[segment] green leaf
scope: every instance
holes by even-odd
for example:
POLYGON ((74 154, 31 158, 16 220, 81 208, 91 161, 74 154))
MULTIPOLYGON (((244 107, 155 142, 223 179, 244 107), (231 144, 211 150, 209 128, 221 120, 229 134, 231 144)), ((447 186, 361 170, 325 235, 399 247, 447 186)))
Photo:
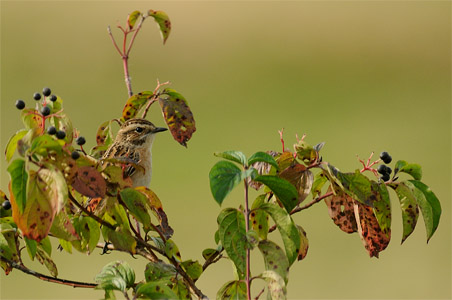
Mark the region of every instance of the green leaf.
POLYGON ((165 264, 163 261, 151 262, 146 265, 145 274, 145 276, 146 282, 150 282, 164 280, 170 280, 175 277, 177 273, 175 267, 166 263, 165 264))
POLYGON ((64 142, 55 139, 49 135, 45 134, 46 135, 39 136, 34 139, 31 145, 30 150, 31 154, 38 154, 42 156, 47 156, 50 150, 52 150, 58 153, 59 154, 61 154, 63 150, 62 147, 64 144, 64 142))
POLYGON ((40 248, 39 247, 37 248, 36 257, 40 263, 44 265, 50 272, 52 276, 56 277, 58 276, 58 272, 56 264, 53 261, 47 253, 40 248))
POLYGON ((278 164, 274 158, 269 154, 264 152, 255 152, 248 160, 248 166, 250 166, 257 162, 263 162, 271 165, 277 169, 278 169, 278 164))
POLYGON ((264 194, 259 196, 254 200, 254 201, 251 208, 250 219, 252 227, 258 234, 259 237, 264 240, 267 239, 268 232, 269 228, 268 219, 268 215, 265 211, 257 209, 265 202, 266 195, 264 194))
POLYGON ((161 11, 155 11, 151 9, 151 10, 148 11, 148 14, 151 18, 152 16, 159 26, 162 37, 163 43, 165 44, 168 38, 171 31, 171 23, 168 16, 165 12, 161 11))
POLYGON ((298 230, 300 234, 300 246, 298 255, 297 259, 300 260, 304 259, 306 257, 309 247, 309 243, 306 232, 305 231, 301 226, 296 225, 298 230))
POLYGON ((134 217, 141 223, 142 223, 145 231, 150 231, 151 218, 148 212, 148 208, 147 199, 145 195, 138 191, 132 188, 124 188, 120 193, 121 198, 126 205, 127 208, 134 217))
POLYGON ((178 299, 176 294, 172 291, 170 287, 168 287, 168 281, 157 281, 153 282, 148 282, 137 287, 136 294, 138 298, 143 297, 145 297, 149 299, 178 299))
POLYGON ((195 281, 200 277, 203 271, 203 267, 202 266, 198 261, 188 260, 181 263, 181 265, 182 267, 190 277, 192 279, 195 281))
POLYGON ((402 243, 407 239, 409 235, 413 232, 417 222, 419 211, 416 199, 414 194, 414 190, 412 189, 412 185, 408 185, 404 182, 396 184, 392 184, 391 187, 395 187, 395 191, 399 199, 400 205, 402 211, 403 231, 402 243))
POLYGON ((290 265, 297 259, 298 254, 300 250, 300 235, 296 226, 287 211, 281 208, 277 205, 272 203, 264 203, 258 208, 265 211, 271 216, 275 223, 280 234, 284 244, 287 257, 290 265))
POLYGON ((396 163, 394 173, 395 174, 399 173, 397 172, 402 172, 406 173, 410 175, 416 180, 421 180, 422 176, 422 169, 420 165, 419 164, 407 163, 406 161, 400 160, 396 163))
POLYGON ((137 20, 140 16, 141 15, 140 11, 136 11, 138 10, 134 11, 130 14, 129 15, 127 21, 129 29, 133 29, 134 26, 137 20))
POLYGON ((185 284, 183 280, 178 280, 173 286, 172 288, 173 292, 177 295, 177 299, 191 300, 192 299, 191 296, 190 291, 186 284, 185 284))
POLYGON ((191 138, 196 129, 195 121, 192 113, 184 96, 172 89, 165 89, 160 95, 158 99, 160 104, 165 121, 174 139, 182 145, 186 147, 188 142, 191 138))
MULTIPOLYGON (((125 121, 136 117, 138 113, 145 105, 154 95, 152 91, 144 91, 134 95, 133 95, 127 100, 122 113, 121 121, 125 121)), ((141 13, 137 11, 133 13, 138 12, 139 15, 141 13)))
POLYGON ((321 172, 319 173, 317 173, 314 177, 314 181, 312 186, 311 191, 313 198, 320 196, 321 194, 322 189, 324 185, 328 180, 328 178, 321 172))
POLYGON ((5 150, 5 154, 7 162, 9 162, 13 156, 16 150, 18 141, 22 139, 27 133, 30 130, 22 129, 14 134, 9 140, 8 142, 5 150))
POLYGON ((243 300, 247 298, 247 290, 246 285, 244 281, 229 281, 223 285, 217 293, 216 298, 218 300, 226 299, 230 299, 243 300))
POLYGON ((35 257, 36 256, 37 248, 37 243, 35 240, 29 239, 25 237, 24 236, 24 240, 26 245, 27 251, 32 261, 35 257))
POLYGON ((124 292, 129 288, 134 286, 135 278, 135 274, 133 268, 126 262, 116 261, 110 263, 106 265, 98 275, 96 275, 95 280, 98 285, 95 289, 114 290, 118 290, 124 292))
POLYGON ((224 248, 229 257, 234 263, 238 271, 239 278, 243 279, 245 275, 246 257, 246 246, 247 242, 246 237, 245 220, 243 214, 238 210, 231 208, 223 209, 216 220, 219 225, 219 237, 224 248))
POLYGON ((80 238, 77 233, 69 217, 65 211, 64 210, 56 214, 56 215, 51 227, 50 231, 52 235, 58 238, 63 239, 67 241, 72 241, 77 240, 80 238))
POLYGON ((261 276, 267 281, 268 295, 267 299, 278 300, 285 300, 286 298, 286 285, 283 278, 276 272, 271 270, 267 270, 263 272, 261 276))
POLYGON ((55 117, 51 119, 51 123, 55 126, 57 130, 61 130, 65 132, 66 136, 63 140, 67 142, 68 144, 72 143, 73 139, 73 128, 71 120, 64 113, 60 113, 55 117))
POLYGON ((291 165, 279 173, 279 177, 283 178, 292 184, 296 188, 298 196, 297 204, 301 203, 309 194, 311 190, 314 179, 312 172, 303 165, 297 163, 291 165))
MULTIPOLYGON (((133 236, 131 235, 130 230, 127 225, 123 224, 119 226, 114 230, 102 225, 102 234, 105 240, 110 241, 117 249, 129 252, 133 254, 136 253, 136 249, 137 243, 133 236)), ((112 217, 105 213, 104 218, 108 223, 114 223, 112 217)))
POLYGON ((46 238, 42 239, 39 243, 38 247, 45 251, 49 256, 51 256, 52 248, 50 240, 48 236, 46 238))
POLYGON ((27 174, 25 161, 22 159, 16 159, 8 166, 7 170, 10 174, 11 180, 11 184, 12 192, 13 196, 12 203, 16 203, 20 214, 24 212, 26 204, 27 196, 26 197, 27 190, 27 186, 28 174, 27 174))
POLYGON ((211 248, 207 248, 203 250, 202 255, 205 260, 207 260, 214 256, 218 255, 219 253, 220 252, 216 249, 211 248))
POLYGON ((215 156, 223 158, 228 160, 233 161, 245 167, 246 165, 247 167, 247 159, 244 153, 243 153, 239 151, 226 151, 222 152, 218 152, 214 153, 215 156))
POLYGON ((106 146, 110 145, 113 139, 111 129, 111 122, 113 121, 107 121, 103 123, 99 126, 99 127, 96 134, 96 141, 98 146, 106 146))
POLYGON ((389 194, 386 185, 383 183, 378 184, 377 182, 371 180, 372 189, 372 193, 375 195, 374 206, 373 210, 381 231, 389 237, 391 229, 391 206, 389 194))
POLYGON ((372 207, 374 206, 373 201, 374 203, 374 195, 371 189, 371 182, 365 175, 361 174, 359 170, 356 170, 355 173, 345 173, 337 172, 336 176, 342 184, 345 190, 345 192, 359 202, 372 207))
MULTIPOLYGON (((439 224, 440 217, 442 212, 440 203, 438 199, 428 186, 423 183, 419 181, 413 180, 409 180, 410 184, 411 183, 424 194, 425 197, 431 208, 432 214, 432 225, 431 229, 427 234, 427 242, 428 242, 435 232, 439 224)), ((422 207, 421 205, 421 210, 423 214, 424 218, 424 222, 425 221, 424 210, 423 212, 422 207)))
POLYGON ((214 165, 210 171, 209 176, 210 182, 210 186, 212 194, 217 203, 221 205, 226 196, 230 193, 235 186, 236 186, 244 179, 243 176, 242 170, 238 168, 235 164, 227 161, 219 161, 214 165))
POLYGON ((261 175, 254 178, 254 182, 255 181, 265 184, 276 196, 282 203, 287 211, 290 212, 298 203, 298 192, 294 186, 288 181, 277 176, 269 175, 261 175))
POLYGON ((165 244, 165 255, 166 253, 167 257, 174 258, 177 262, 181 262, 182 261, 180 252, 177 246, 173 240, 169 239, 168 239, 165 244))
POLYGON ((287 285, 288 279, 289 261, 282 248, 275 243, 269 240, 263 240, 259 242, 258 248, 261 252, 264 259, 265 267, 266 270, 271 270, 277 273, 284 281, 287 285))

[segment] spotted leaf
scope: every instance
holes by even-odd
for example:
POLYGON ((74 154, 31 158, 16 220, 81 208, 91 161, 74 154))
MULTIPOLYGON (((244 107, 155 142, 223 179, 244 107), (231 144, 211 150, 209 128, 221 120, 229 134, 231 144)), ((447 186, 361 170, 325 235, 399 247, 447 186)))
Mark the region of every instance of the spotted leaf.
POLYGON ((159 102, 166 122, 172 134, 174 139, 182 145, 187 147, 187 142, 189 141, 196 130, 195 121, 192 113, 185 98, 179 93, 172 89, 165 89, 159 97, 159 102))
MULTIPOLYGON (((353 199, 346 194, 342 193, 338 193, 338 194, 325 198, 325 202, 328 208, 328 212, 331 218, 336 225, 344 232, 349 233, 357 232, 357 224, 355 219, 353 203, 353 199)), ((332 191, 331 187, 329 187, 328 192, 332 191)))
POLYGON ((78 169, 76 175, 73 179, 72 186, 76 191, 83 195, 94 198, 99 197, 104 197, 106 192, 106 184, 105 180, 102 176, 94 167, 88 166, 83 166, 78 169))
POLYGON ((165 12, 161 11, 155 11, 151 9, 151 10, 147 11, 149 16, 154 18, 158 25, 162 36, 163 42, 165 44, 168 38, 171 31, 171 23, 168 16, 165 12))
POLYGON ((43 123, 43 118, 41 114, 35 109, 29 109, 27 108, 22 110, 21 114, 22 120, 24 124, 27 129, 34 129, 38 135, 42 134, 44 132, 43 123))
POLYGON ((216 298, 217 299, 233 299, 242 300, 247 299, 247 290, 246 285, 244 281, 229 281, 223 285, 217 293, 216 298))
POLYGON ((288 280, 289 262, 285 254, 283 249, 275 243, 269 240, 263 240, 259 242, 258 247, 261 252, 263 256, 266 270, 270 270, 275 272, 285 280, 283 281, 287 284, 288 280))
POLYGON ((377 219, 374 214, 372 207, 365 205, 355 201, 354 204, 354 211, 359 235, 365 247, 368 252, 370 257, 378 257, 380 252, 384 250, 388 245, 390 241, 390 231, 387 233, 383 232, 381 229, 377 219))
POLYGON ((177 295, 173 291, 169 286, 170 282, 168 281, 155 281, 153 282, 148 282, 144 284, 138 285, 136 292, 136 296, 141 299, 143 298, 150 299, 178 299, 177 295))
POLYGON ((108 146, 112 141, 111 122, 112 121, 106 121, 99 126, 96 136, 96 141, 98 146, 104 146, 102 145, 108 146))
POLYGON ((252 227, 257 233, 260 238, 265 240, 267 238, 269 227, 268 220, 269 216, 268 215, 265 211, 258 209, 265 201, 266 195, 264 194, 265 195, 261 195, 256 198, 252 205, 252 210, 250 214, 250 219, 252 227))
POLYGON ((129 29, 133 29, 134 26, 137 20, 141 14, 140 11, 133 11, 128 17, 127 22, 129 29))
POLYGON ((291 183, 297 189, 298 193, 298 204, 305 200, 309 194, 313 185, 314 177, 311 171, 307 169, 304 165, 299 164, 295 164, 288 167, 282 171, 279 175, 280 177, 285 179, 291 183))
POLYGON ((300 260, 304 259, 306 257, 309 247, 309 243, 306 232, 305 231, 302 227, 297 225, 297 228, 300 234, 300 246, 298 256, 298 258, 296 259, 300 260))
POLYGON ((125 121, 136 117, 138 112, 142 109, 147 102, 151 99, 154 94, 150 91, 144 91, 130 97, 127 101, 123 109, 121 120, 121 121, 125 121))
POLYGON ((411 185, 407 185, 403 182, 399 183, 394 183, 390 185, 395 191, 399 199, 400 205, 402 212, 403 229, 402 244, 414 230, 416 225, 419 214, 419 210, 413 190, 411 185))

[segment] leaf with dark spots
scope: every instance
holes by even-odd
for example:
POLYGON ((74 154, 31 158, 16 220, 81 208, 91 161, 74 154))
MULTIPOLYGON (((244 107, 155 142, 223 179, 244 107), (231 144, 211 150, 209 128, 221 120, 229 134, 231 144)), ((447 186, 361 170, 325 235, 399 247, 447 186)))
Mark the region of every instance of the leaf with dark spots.
POLYGON ((43 123, 43 118, 41 114, 35 109, 30 109, 26 108, 21 111, 21 113, 22 121, 27 129, 32 129, 36 131, 37 135, 41 135, 44 131, 44 128, 42 127, 43 123))
POLYGON ((159 26, 163 42, 165 44, 168 38, 171 31, 171 23, 168 16, 165 12, 161 11, 156 11, 152 9, 148 11, 148 16, 153 17, 159 26))
POLYGON ((36 257, 40 263, 44 265, 50 272, 52 276, 56 277, 58 276, 58 272, 56 264, 53 261, 47 253, 39 248, 37 248, 36 257))
POLYGON ((359 234, 365 248, 368 252, 370 257, 379 257, 379 252, 383 251, 389 244, 391 235, 389 230, 387 234, 381 230, 380 226, 372 208, 366 205, 364 205, 358 202, 354 202, 354 211, 359 234))
POLYGON ((374 193, 376 198, 374 202, 374 207, 373 211, 376 218, 380 227, 381 231, 390 236, 392 215, 391 214, 391 206, 389 194, 386 185, 383 183, 378 184, 377 182, 371 180, 372 188, 372 193, 374 193))
POLYGON ((77 169, 77 173, 72 182, 72 186, 76 191, 85 196, 93 198, 100 197, 104 197, 106 192, 106 184, 105 180, 102 176, 97 170, 96 168, 89 166, 83 166, 77 169))
POLYGON ((245 282, 242 280, 233 280, 235 281, 230 281, 225 283, 219 290, 216 295, 216 299, 232 299, 243 300, 247 298, 247 290, 245 282))
POLYGON ((162 280, 160 281, 148 282, 144 284, 139 285, 136 291, 136 296, 140 299, 178 299, 177 295, 173 291, 169 286, 171 283, 170 281, 162 280))
POLYGON ((96 136, 96 141, 98 146, 107 146, 111 144, 113 140, 111 129, 111 121, 106 121, 99 126, 96 136))
POLYGON ((138 10, 134 11, 128 16, 127 22, 129 29, 133 29, 134 26, 137 20, 140 16, 141 15, 140 11, 136 11, 138 10))
POLYGON ((122 113, 121 121, 125 121, 136 117, 138 113, 146 104, 152 97, 154 95, 152 91, 144 91, 134 95, 133 95, 127 100, 122 113))
MULTIPOLYGON (((341 193, 325 198, 325 202, 328 208, 328 212, 331 218, 336 225, 344 232, 349 233, 357 232, 357 224, 355 219, 353 203, 353 199, 347 194, 341 193)), ((331 187, 329 187, 328 192, 332 191, 331 187)))
POLYGON ((147 199, 145 195, 134 189, 130 188, 124 188, 120 193, 121 198, 124 203, 129 211, 136 219, 138 221, 143 225, 145 231, 147 232, 151 230, 151 220, 150 216, 148 212, 148 208, 149 208, 147 199))
POLYGON ((269 240, 263 240, 259 242, 258 247, 261 252, 263 256, 266 270, 271 270, 275 272, 283 278, 286 285, 288 281, 289 262, 287 257, 281 247, 280 247, 275 243, 269 240))
POLYGON ((361 202, 363 204, 373 207, 373 203, 376 199, 375 195, 372 193, 371 186, 371 181, 358 170, 353 173, 342 173, 337 170, 336 176, 339 180, 344 188, 346 193, 350 196, 357 201, 361 202))
POLYGON ((400 205, 402 212, 403 229, 402 244, 414 230, 418 220, 419 211, 415 196, 413 193, 414 191, 411 185, 408 185, 403 182, 399 183, 394 183, 390 185, 395 191, 399 199, 400 205))
POLYGON ((182 145, 187 147, 187 142, 189 141, 196 130, 195 121, 192 113, 185 98, 179 93, 172 89, 166 89, 159 95, 159 101, 165 121, 174 139, 182 145))
POLYGON ((300 246, 298 255, 297 259, 300 260, 304 259, 306 257, 309 247, 309 243, 306 232, 305 231, 301 226, 297 225, 297 228, 300 234, 300 246))
POLYGON ((265 211, 258 209, 261 205, 265 203, 266 194, 262 195, 261 195, 256 198, 252 205, 252 211, 250 214, 250 220, 253 230, 255 230, 260 238, 265 240, 267 237, 269 228, 268 215, 265 211))

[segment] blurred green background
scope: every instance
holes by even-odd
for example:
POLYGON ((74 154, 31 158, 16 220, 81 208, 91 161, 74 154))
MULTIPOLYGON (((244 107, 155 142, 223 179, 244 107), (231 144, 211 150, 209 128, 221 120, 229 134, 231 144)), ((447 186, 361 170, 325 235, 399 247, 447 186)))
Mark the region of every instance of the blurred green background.
MULTIPOLYGON (((157 27, 151 19, 146 21, 131 53, 130 68, 134 91, 153 90, 157 79, 171 81, 174 88, 186 97, 196 119, 197 131, 185 150, 167 134, 161 134, 153 145, 154 167, 151 187, 162 200, 183 257, 202 260, 201 251, 214 245, 216 217, 220 209, 209 193, 208 172, 217 159, 212 155, 214 151, 241 150, 249 155, 260 150, 281 150, 278 130, 284 128, 286 143, 290 148, 295 141, 295 134, 307 134, 307 141, 313 144, 324 141, 323 158, 344 171, 352 171, 360 166, 355 155, 365 158, 372 152, 389 151, 395 160, 401 159, 422 164, 425 181, 442 202, 443 213, 439 229, 427 246, 422 217, 413 235, 401 246, 401 219, 398 201, 393 193, 393 240, 378 260, 369 258, 357 234, 348 235, 340 231, 329 218, 325 204, 321 203, 293 217, 307 232, 310 244, 307 258, 291 269, 288 293, 290 299, 401 299, 451 298, 451 1, 369 1, 219 2, 47 1, 1 1, 1 146, 2 152, 10 136, 23 126, 13 101, 23 98, 29 107, 33 106, 32 94, 47 85, 65 100, 65 111, 88 142, 87 148, 95 145, 95 132, 100 123, 119 116, 127 96, 121 62, 107 34, 106 27, 110 24, 119 40, 120 36, 114 25, 124 24, 128 14, 135 10, 165 10, 171 18, 173 29, 166 45, 162 45, 157 27)), ((15 270, 8 276, 1 274, 1 299, 100 299, 104 294, 100 291, 77 289, 44 282, 15 270)), ((59 253, 54 240, 54 257, 61 278, 92 282, 94 277, 107 262, 124 259, 134 266, 138 279, 142 279, 146 261, 121 254, 100 255, 99 251, 91 255, 59 253)), ((233 278, 230 262, 223 260, 208 269, 199 281, 199 287, 212 299, 223 283, 233 278)), ((224 202, 223 207, 240 205, 244 192, 237 188, 224 202)), ((1 158, 1 190, 7 190, 8 178, 6 161, 1 158)), ((152 107, 149 119, 158 125, 165 125, 158 107, 152 107)), ((48 273, 38 262, 30 262, 25 252, 24 261, 31 269, 48 273)), ((258 273, 262 264, 260 256, 256 254, 254 274, 258 273)), ((257 283, 253 289, 258 292, 263 283, 257 283)))

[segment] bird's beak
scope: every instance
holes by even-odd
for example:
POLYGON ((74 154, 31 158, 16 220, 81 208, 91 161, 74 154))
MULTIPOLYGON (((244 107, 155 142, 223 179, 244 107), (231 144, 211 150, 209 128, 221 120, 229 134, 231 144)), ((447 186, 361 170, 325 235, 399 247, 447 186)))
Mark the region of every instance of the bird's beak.
POLYGON ((156 133, 166 131, 169 129, 162 127, 156 127, 152 132, 152 133, 156 133))

